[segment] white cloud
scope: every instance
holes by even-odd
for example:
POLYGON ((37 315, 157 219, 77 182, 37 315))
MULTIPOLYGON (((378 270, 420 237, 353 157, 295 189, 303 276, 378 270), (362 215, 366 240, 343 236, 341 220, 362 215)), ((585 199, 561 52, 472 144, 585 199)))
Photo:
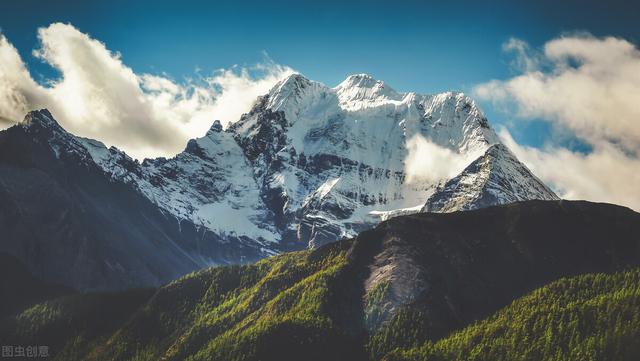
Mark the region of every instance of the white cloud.
POLYGON ((0 34, 0 116, 5 122, 14 121, 24 116, 25 104, 42 102, 45 95, 43 90, 33 80, 26 69, 15 48, 9 43, 5 37, 0 34))
POLYGON ((241 114, 247 111, 258 96, 264 94, 280 79, 293 72, 290 68, 267 62, 249 69, 236 67, 218 70, 210 77, 179 83, 163 75, 136 74, 122 62, 119 54, 109 51, 104 44, 79 31, 71 25, 56 23, 37 31, 41 46, 33 54, 60 71, 61 77, 44 86, 37 84, 32 78, 16 50, 4 36, 0 35, 0 119, 19 121, 28 110, 45 107, 50 109, 63 126, 74 134, 98 139, 109 145, 115 145, 137 158, 162 155, 172 155, 182 150, 188 139, 203 135, 216 118, 225 124, 238 120, 241 114))
POLYGON ((523 162, 538 176, 555 189, 564 199, 585 199, 624 205, 640 211, 640 160, 625 153, 615 146, 607 145, 596 148, 593 152, 586 154, 571 151, 565 148, 550 146, 540 149, 518 145, 507 130, 503 128, 500 133, 501 139, 516 155, 523 162))
POLYGON ((493 80, 475 87, 474 92, 477 97, 491 101, 500 109, 514 109, 516 117, 522 119, 540 118, 550 121, 562 129, 567 129, 594 149, 590 154, 581 154, 558 146, 550 145, 541 150, 517 145, 505 130, 502 134, 503 138, 522 160, 534 169, 542 179, 556 187, 564 198, 579 198, 617 203, 640 209, 640 194, 637 190, 640 184, 640 50, 627 40, 612 37, 598 38, 584 34, 557 38, 546 43, 541 51, 535 52, 520 40, 511 40, 505 49, 515 51, 521 73, 507 80, 493 80))
POLYGON ((511 65, 514 71, 529 71, 536 70, 540 66, 541 60, 538 55, 538 54, 531 50, 530 46, 525 42, 516 38, 510 38, 507 42, 503 44, 503 51, 507 52, 511 52, 515 54, 514 60, 511 65))
POLYGON ((436 144, 418 134, 408 140, 406 145, 408 153, 404 161, 404 166, 408 184, 409 183, 425 182, 431 184, 435 184, 443 180, 449 179, 459 174, 468 165, 481 154, 460 154, 436 144))

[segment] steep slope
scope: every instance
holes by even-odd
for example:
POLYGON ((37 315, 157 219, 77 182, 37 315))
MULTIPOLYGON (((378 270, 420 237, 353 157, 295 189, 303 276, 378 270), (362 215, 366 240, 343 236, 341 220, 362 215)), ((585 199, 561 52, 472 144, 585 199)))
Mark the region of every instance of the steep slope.
POLYGON ((151 199, 156 199, 160 206, 171 211, 179 217, 189 219, 212 230, 218 234, 245 237, 248 241, 254 240, 263 242, 265 247, 269 247, 278 240, 278 235, 268 220, 270 215, 260 196, 260 190, 253 176, 253 171, 231 134, 223 132, 220 122, 216 121, 209 131, 204 137, 189 141, 184 152, 169 160, 159 159, 146 161, 142 166, 148 176, 142 182, 141 190, 151 199))
MULTIPOLYGON (((0 239, 0 250, 21 259, 35 275, 45 280, 62 283, 78 289, 111 289, 157 285, 213 263, 225 263, 238 262, 243 257, 250 261, 264 256, 254 247, 245 246, 242 242, 225 243, 217 235, 186 220, 180 220, 162 211, 145 197, 129 185, 106 176, 102 169, 93 162, 91 153, 85 146, 86 142, 71 135, 62 129, 47 111, 30 112, 23 123, 0 133, 0 210, 0 226, 3 235, 0 239)), ((122 174, 134 174, 139 170, 135 162, 123 155, 118 159, 120 167, 128 171, 122 174)))
POLYGON ((82 138, 83 144, 89 149, 94 161, 114 179, 122 181, 133 186, 142 194, 161 208, 179 219, 188 221, 212 231, 226 240, 235 241, 242 240, 248 243, 256 243, 256 247, 264 246, 267 251, 276 247, 277 235, 269 222, 270 213, 262 201, 259 188, 253 177, 253 170, 231 134, 222 131, 222 125, 216 120, 204 137, 190 140, 184 151, 171 158, 145 159, 142 164, 132 161, 123 153, 113 148, 108 150, 102 143, 82 138))
MULTIPOLYGON (((394 218, 355 238, 327 245, 315 250, 278 255, 248 266, 217 267, 189 275, 161 288, 113 331, 77 342, 75 328, 67 330, 69 337, 58 342, 57 350, 85 350, 83 354, 57 353, 56 359, 208 360, 213 359, 238 360, 379 360, 395 349, 409 349, 442 339, 454 330, 463 328, 498 311, 519 297, 560 278, 588 273, 618 271, 640 266, 640 215, 622 207, 584 202, 550 201, 530 201, 472 211, 441 214, 420 214, 394 218)), ((595 288, 584 277, 567 287, 556 284, 548 288, 565 298, 547 298, 538 291, 533 293, 534 304, 528 317, 531 321, 541 320, 541 310, 560 310, 574 300, 576 307, 589 306, 595 300, 608 300, 596 308, 613 320, 628 316, 637 321, 637 293, 627 293, 631 298, 618 298, 616 289, 638 290, 637 272, 594 282, 595 288)), ((38 316, 50 302, 26 311, 2 328, 7 335, 26 344, 40 338, 50 319, 38 316)), ((637 337, 637 328, 627 328, 633 334, 612 332, 617 323, 593 323, 588 313, 579 313, 586 337, 595 329, 600 341, 625 352, 630 349, 627 336, 637 337)), ((519 337, 518 323, 513 323, 503 336, 507 341, 519 337)), ((486 337, 479 333, 479 338, 467 337, 471 349, 486 337)), ((526 353, 527 341, 515 345, 514 352, 526 353)), ((486 322, 503 328, 500 315, 486 322)), ((480 327, 471 332, 484 332, 494 326, 480 327)), ((542 342, 544 336, 534 327, 535 336, 542 342)), ((526 297, 520 304, 532 304, 526 297)), ((520 311, 527 307, 511 307, 520 311)))
POLYGON ((522 297, 494 315, 453 334, 435 343, 430 342, 421 347, 409 350, 395 351, 384 360, 485 360, 489 361, 542 360, 637 360, 640 355, 640 345, 637 341, 640 333, 640 268, 615 274, 590 274, 562 279, 522 297))
POLYGON ((0 323, 0 338, 20 344, 36 340, 47 340, 55 360, 126 360, 130 359, 145 360, 171 359, 226 360, 250 359, 273 360, 357 360, 363 357, 358 338, 348 335, 333 327, 330 317, 326 315, 328 291, 327 283, 332 281, 344 264, 344 249, 333 249, 312 255, 307 251, 285 254, 260 261, 254 265, 217 267, 195 273, 162 287, 144 304, 140 305, 137 297, 129 302, 125 301, 137 292, 130 290, 125 293, 100 295, 90 294, 81 297, 55 299, 33 307, 11 320, 0 323), (98 320, 102 318, 96 307, 105 304, 105 298, 122 304, 107 308, 114 311, 130 309, 131 313, 127 316, 118 312, 106 327, 99 323, 92 329, 84 319, 98 320), (76 320, 75 324, 62 330, 66 319, 76 320), (51 337, 53 329, 68 337, 51 337), (114 330, 109 327, 115 319, 121 324, 114 330), (84 336, 78 343, 77 335, 84 336), (94 337, 85 337, 92 331, 94 337))
POLYGON ((530 172, 528 168, 518 161, 514 155, 503 144, 494 144, 486 152, 464 169, 462 173, 448 181, 434 192, 427 200, 422 212, 449 212, 481 208, 493 205, 506 204, 530 199, 549 200, 555 200, 559 199, 552 191, 530 172))

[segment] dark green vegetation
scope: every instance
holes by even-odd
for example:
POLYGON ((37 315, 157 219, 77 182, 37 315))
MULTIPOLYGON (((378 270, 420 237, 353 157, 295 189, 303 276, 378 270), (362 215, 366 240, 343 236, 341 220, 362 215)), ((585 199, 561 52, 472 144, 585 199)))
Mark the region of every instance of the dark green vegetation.
POLYGON ((405 350, 397 350, 387 357, 386 361, 434 360, 638 360, 640 354, 640 269, 614 274, 590 274, 561 279, 537 290, 519 299, 489 318, 473 324, 435 343, 429 342, 421 347, 405 350))
POLYGON ((355 238, 324 246, 317 250, 290 253, 260 261, 253 265, 210 268, 184 277, 154 291, 70 295, 37 304, 2 321, 0 338, 15 344, 47 344, 57 360, 395 360, 530 360, 575 359, 596 360, 639 359, 640 353, 634 340, 640 337, 640 236, 640 215, 622 207, 584 202, 541 202, 535 201, 454 214, 424 214, 395 218, 355 238))
POLYGON ((152 295, 137 291, 66 297, 43 303, 28 309, 10 321, 4 331, 16 344, 46 340, 59 360, 86 359, 115 360, 157 360, 163 356, 169 359, 220 360, 265 359, 337 359, 358 359, 361 342, 341 333, 328 314, 331 284, 345 264, 345 249, 328 248, 323 252, 307 252, 291 253, 261 261, 254 265, 213 268, 186 276, 161 288, 152 295), (119 322, 119 330, 112 327, 119 322), (126 314, 130 319, 124 323, 126 314))
POLYGON ((101 293, 75 294, 58 298, 44 302, 28 308, 14 317, 4 320, 0 328, 0 339, 4 345, 47 345, 58 360, 81 360, 90 352, 107 340, 107 336, 117 331, 133 312, 143 304, 153 294, 154 290, 146 289, 137 289, 115 293, 101 293))

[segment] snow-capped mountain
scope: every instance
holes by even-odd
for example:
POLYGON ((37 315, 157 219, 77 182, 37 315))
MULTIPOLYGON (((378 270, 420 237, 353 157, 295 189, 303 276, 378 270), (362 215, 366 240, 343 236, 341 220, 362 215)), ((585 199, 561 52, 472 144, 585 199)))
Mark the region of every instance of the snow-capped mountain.
POLYGON ((187 219, 179 218, 159 207, 129 181, 118 180, 125 177, 138 179, 144 177, 139 164, 117 151, 105 151, 101 143, 76 137, 64 130, 47 110, 29 112, 21 124, 0 132, 0 252, 8 253, 24 262, 33 273, 42 279, 71 286, 81 290, 157 286, 192 271, 213 264, 224 264, 255 261, 272 253, 264 252, 256 242, 243 238, 223 237, 187 219), (118 173, 111 176, 93 161, 99 154, 113 163, 118 173))
MULTIPOLYGON (((312 247, 353 235, 391 216, 419 211, 438 185, 425 182, 407 182, 404 163, 408 153, 407 142, 417 134, 439 146, 464 155, 481 155, 493 145, 499 143, 499 139, 474 101, 464 94, 450 92, 433 95, 400 92, 366 74, 353 74, 333 89, 296 73, 279 82, 265 95, 259 98, 251 111, 224 131, 217 121, 204 137, 190 141, 185 151, 170 159, 146 160, 133 171, 121 165, 130 163, 123 153, 86 141, 87 148, 93 148, 94 160, 113 176, 130 182, 158 206, 181 219, 187 219, 214 232, 255 241, 266 251, 312 247)), ((555 195, 545 187, 543 192, 535 193, 522 188, 496 190, 495 203, 532 198, 555 199, 555 195)), ((469 194, 450 193, 456 198, 448 200, 464 210, 493 203, 472 203, 469 194)), ((514 183, 525 184, 539 182, 531 173, 507 174, 518 178, 514 183)), ((501 173, 502 169, 495 168, 487 174, 501 173)), ((509 151, 502 147, 496 152, 509 151)))
POLYGON ((101 143, 84 139, 84 143, 91 152, 95 161, 109 174, 115 179, 119 179, 133 185, 153 202, 179 219, 189 220, 224 237, 241 237, 251 241, 264 242, 267 246, 265 250, 273 249, 268 245, 278 241, 275 229, 267 222, 269 212, 260 195, 260 190, 254 179, 252 168, 231 133, 223 132, 219 120, 215 122, 204 137, 189 141, 184 151, 170 159, 161 158, 147 159, 141 164, 131 160, 123 153, 114 148, 108 149, 101 143), (134 169, 123 169, 123 165, 132 164, 134 169))
POLYGON ((292 75, 275 86, 268 94, 261 98, 251 111, 228 129, 235 137, 255 169, 256 180, 262 188, 264 197, 276 217, 278 227, 285 242, 309 242, 309 246, 316 246, 342 237, 351 236, 389 216, 419 211, 436 184, 407 182, 404 163, 408 153, 407 143, 412 136, 420 135, 440 146, 461 154, 481 154, 492 145, 500 141, 472 99, 460 93, 445 93, 434 95, 423 95, 397 92, 388 85, 365 74, 357 74, 349 77, 335 88, 330 88, 299 75, 292 75))
POLYGON ((428 199, 422 210, 424 212, 451 212, 481 208, 493 205, 505 204, 520 201, 536 199, 541 200, 558 200, 559 198, 530 171, 525 165, 518 161, 508 148, 502 144, 494 144, 481 156, 464 169, 462 173, 439 187, 428 199))
MULTIPOLYGON (((447 212, 529 199, 557 199, 501 142, 473 100, 461 93, 450 92, 432 95, 399 92, 366 74, 352 75, 333 89, 297 74, 282 80, 256 102, 250 111, 225 129, 217 120, 203 137, 189 141, 184 151, 169 159, 161 158, 136 161, 114 147, 108 148, 99 141, 77 137, 65 131, 46 110, 29 113, 24 123, 0 133, 5 145, 19 138, 25 144, 6 146, 0 164, 10 176, 33 178, 25 169, 36 166, 47 174, 55 164, 55 179, 65 179, 79 168, 105 184, 101 194, 94 195, 92 185, 83 183, 64 190, 79 189, 84 198, 77 200, 70 195, 69 208, 92 209, 111 192, 119 192, 140 200, 130 206, 118 201, 96 209, 85 221, 109 224, 100 234, 118 234, 122 242, 104 254, 96 251, 93 264, 107 264, 109 269, 141 268, 144 275, 137 284, 156 284, 171 276, 208 265, 249 261, 283 251, 319 246, 357 233, 393 216, 424 211, 447 212), (442 181, 410 180, 405 170, 409 141, 417 135, 450 152, 475 160, 458 176, 442 181), (136 249, 152 251, 154 242, 174 249, 175 258, 130 259, 135 252, 126 249, 129 243, 138 245, 136 249), (128 214, 132 212, 153 230, 113 224, 113 214, 128 214), (37 146, 38 152, 15 153, 15 149, 37 146), (163 263, 175 269, 159 274, 157 270, 163 263), (16 168, 13 164, 19 158, 27 164, 16 168), (135 235, 122 235, 129 228, 135 235)), ((74 230, 69 237, 86 242, 88 235, 75 230, 76 219, 56 225, 74 230)), ((32 187, 16 181, 6 190, 11 202, 22 203, 16 187, 32 187)), ((104 282, 110 288, 118 282, 110 279, 104 282)), ((90 283, 77 281, 73 285, 90 283)))

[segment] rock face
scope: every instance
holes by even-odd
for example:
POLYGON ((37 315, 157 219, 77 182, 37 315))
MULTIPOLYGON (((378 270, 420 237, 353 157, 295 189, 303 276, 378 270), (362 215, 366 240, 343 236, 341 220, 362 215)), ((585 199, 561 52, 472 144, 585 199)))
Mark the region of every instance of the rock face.
POLYGON ((2 249, 21 258, 30 267, 40 267, 40 273, 47 273, 50 267, 65 270, 48 274, 54 280, 82 288, 111 288, 158 283, 206 265, 246 262, 288 250, 312 248, 357 234, 392 216, 427 211, 444 212, 475 208, 521 200, 558 198, 504 147, 473 100, 461 93, 426 95, 399 92, 365 74, 352 75, 333 89, 295 74, 284 79, 256 101, 252 109, 225 130, 217 120, 203 137, 189 141, 184 151, 171 158, 147 159, 140 163, 115 148, 108 148, 98 141, 76 137, 62 129, 47 110, 31 112, 23 123, 0 133, 0 196, 4 199, 0 220, 12 230, 2 249), (405 167, 408 143, 416 134, 451 152, 466 156, 484 154, 459 175, 442 185, 427 181, 408 182, 405 167), (39 261, 49 251, 59 255, 60 261, 39 261), (56 240, 65 244, 55 251, 56 240), (94 271, 77 273, 77 269, 94 271))

